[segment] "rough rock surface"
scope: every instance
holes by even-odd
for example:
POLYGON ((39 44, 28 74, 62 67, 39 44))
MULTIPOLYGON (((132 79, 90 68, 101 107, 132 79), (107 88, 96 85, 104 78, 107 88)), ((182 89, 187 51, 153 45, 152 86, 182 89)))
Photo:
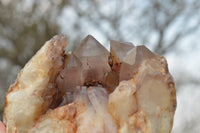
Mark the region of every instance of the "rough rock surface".
POLYGON ((110 53, 93 37, 89 35, 84 39, 74 53, 65 54, 65 48, 67 43, 66 39, 62 34, 53 38, 45 44, 29 62, 25 66, 20 72, 15 82, 10 88, 6 96, 6 100, 4 116, 4 121, 8 133, 99 133, 170 133, 173 125, 173 119, 176 107, 176 94, 174 82, 168 70, 167 62, 164 57, 152 53, 149 49, 144 46, 135 46, 130 43, 111 41, 111 48, 110 53))
POLYGON ((54 82, 57 75, 62 68, 63 67, 64 51, 67 44, 66 37, 62 36, 56 36, 49 41, 45 43, 45 44, 36 54, 25 66, 18 75, 17 79, 13 85, 11 85, 7 95, 6 94, 6 99, 4 117, 4 121, 6 124, 8 133, 16 132, 23 133, 27 132, 27 129, 33 125, 36 119, 38 119, 41 115, 47 111, 52 99, 51 97, 54 95, 55 86, 54 82))
POLYGON ((47 113, 43 115, 38 119, 36 124, 27 132, 31 133, 36 133, 40 132, 45 133, 71 133, 76 131, 76 124, 74 119, 76 112, 76 108, 74 104, 70 104, 68 105, 67 105, 57 108, 53 110, 48 111, 47 113))

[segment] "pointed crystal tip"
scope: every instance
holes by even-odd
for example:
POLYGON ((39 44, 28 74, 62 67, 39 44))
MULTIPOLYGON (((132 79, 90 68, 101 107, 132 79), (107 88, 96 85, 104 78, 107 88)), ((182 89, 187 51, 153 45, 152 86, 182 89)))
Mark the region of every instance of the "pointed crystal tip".
POLYGON ((104 75, 110 71, 111 70, 109 65, 108 62, 109 53, 93 36, 89 35, 81 42, 81 43, 77 49, 75 50, 74 54, 81 60, 82 66, 81 76, 81 80, 84 85, 95 85, 99 82, 103 82, 104 80, 104 75))
POLYGON ((138 46, 133 49, 130 50, 132 51, 129 51, 127 56, 123 58, 125 59, 122 61, 128 64, 133 65, 137 63, 139 63, 146 59, 151 59, 149 58, 155 57, 155 54, 151 52, 148 48, 143 45, 139 46, 138 46))
POLYGON ((124 57, 128 54, 129 51, 135 47, 132 43, 128 42, 122 42, 111 40, 110 43, 110 49, 112 58, 115 64, 117 61, 118 63, 122 61, 124 57))
POLYGON ((101 45, 93 36, 89 35, 81 42, 81 43, 78 47, 74 52, 74 54, 78 57, 96 56, 101 55, 107 55, 108 57, 109 53, 106 49, 106 48, 101 45))

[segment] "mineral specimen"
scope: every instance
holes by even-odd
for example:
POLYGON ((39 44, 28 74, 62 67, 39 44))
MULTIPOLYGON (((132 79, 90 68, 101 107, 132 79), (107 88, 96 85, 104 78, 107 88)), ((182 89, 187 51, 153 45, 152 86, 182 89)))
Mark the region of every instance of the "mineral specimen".
POLYGON ((25 66, 20 72, 15 82, 10 88, 6 96, 6 100, 4 116, 4 121, 8 133, 170 133, 172 128, 174 114, 176 107, 176 94, 174 82, 168 70, 167 62, 164 57, 152 53, 149 49, 144 46, 134 46, 134 44, 115 41, 111 41, 111 48, 110 53, 93 37, 89 35, 83 40, 77 49, 73 52, 66 54, 65 49, 67 43, 66 39, 63 35, 59 35, 47 42, 25 66))

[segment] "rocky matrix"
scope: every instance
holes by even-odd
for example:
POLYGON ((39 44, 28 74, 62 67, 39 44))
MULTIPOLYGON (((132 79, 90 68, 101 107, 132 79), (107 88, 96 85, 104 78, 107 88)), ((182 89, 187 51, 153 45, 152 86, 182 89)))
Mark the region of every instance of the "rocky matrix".
POLYGON ((4 116, 4 122, 6 125, 7 133, 170 133, 172 128, 174 114, 176 107, 176 93, 173 80, 168 70, 166 59, 162 56, 152 53, 149 49, 144 46, 134 46, 134 44, 115 41, 112 40, 110 46, 111 48, 109 53, 93 36, 89 35, 85 38, 74 52, 66 54, 65 49, 67 41, 64 35, 58 35, 47 42, 25 66, 20 72, 14 84, 12 84, 6 96, 6 100, 4 116))

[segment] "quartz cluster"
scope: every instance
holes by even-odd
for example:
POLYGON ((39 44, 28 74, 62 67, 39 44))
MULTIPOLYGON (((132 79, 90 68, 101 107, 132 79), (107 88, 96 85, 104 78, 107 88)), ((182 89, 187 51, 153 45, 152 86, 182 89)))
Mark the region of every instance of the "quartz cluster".
POLYGON ((110 52, 105 49, 95 38, 89 35, 85 38, 74 52, 65 53, 65 48, 67 44, 66 38, 62 35, 58 35, 46 43, 37 53, 25 66, 19 73, 15 83, 11 86, 6 96, 6 100, 4 116, 4 121, 6 125, 8 133, 99 133, 170 133, 172 128, 174 115, 176 107, 176 94, 174 82, 169 72, 166 59, 162 56, 152 53, 146 46, 135 46, 131 43, 111 40, 110 45, 110 52))

